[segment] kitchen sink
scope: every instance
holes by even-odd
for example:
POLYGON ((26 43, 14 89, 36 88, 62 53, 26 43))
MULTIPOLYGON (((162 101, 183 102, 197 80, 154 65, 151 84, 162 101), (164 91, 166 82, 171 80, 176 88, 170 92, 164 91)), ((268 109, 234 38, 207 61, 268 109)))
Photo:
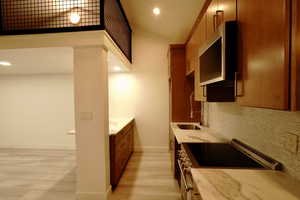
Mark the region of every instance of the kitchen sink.
POLYGON ((177 124, 177 125, 179 129, 188 130, 200 130, 201 128, 199 126, 191 124, 177 124))

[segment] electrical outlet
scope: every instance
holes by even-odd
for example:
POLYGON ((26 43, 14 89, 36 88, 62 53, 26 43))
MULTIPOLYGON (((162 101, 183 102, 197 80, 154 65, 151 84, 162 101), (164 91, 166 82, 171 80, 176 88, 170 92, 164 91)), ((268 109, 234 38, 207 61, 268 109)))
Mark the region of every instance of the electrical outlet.
POLYGON ((279 143, 284 149, 288 151, 296 154, 298 150, 298 146, 299 136, 291 133, 286 132, 288 133, 283 134, 279 139, 279 143))

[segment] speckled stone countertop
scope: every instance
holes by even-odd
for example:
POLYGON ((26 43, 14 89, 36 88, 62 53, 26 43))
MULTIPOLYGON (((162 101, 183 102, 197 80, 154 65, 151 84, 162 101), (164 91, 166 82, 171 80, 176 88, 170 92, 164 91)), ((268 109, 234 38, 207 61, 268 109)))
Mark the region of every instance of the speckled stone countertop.
POLYGON ((173 133, 176 138, 176 139, 179 144, 184 143, 195 143, 208 142, 215 143, 222 142, 226 142, 226 140, 219 138, 214 135, 213 134, 211 130, 205 127, 201 126, 200 125, 201 130, 185 130, 181 129, 176 125, 179 124, 192 124, 196 125, 196 123, 188 123, 182 122, 184 123, 178 123, 172 122, 170 125, 173 133))
POLYGON ((203 200, 300 200, 300 182, 293 179, 283 172, 270 170, 227 169, 208 169, 202 168, 200 169, 192 169, 191 171, 196 186, 203 200))
POLYGON ((109 119, 109 135, 113 135, 117 133, 134 120, 134 117, 131 117, 127 118, 113 118, 109 119))

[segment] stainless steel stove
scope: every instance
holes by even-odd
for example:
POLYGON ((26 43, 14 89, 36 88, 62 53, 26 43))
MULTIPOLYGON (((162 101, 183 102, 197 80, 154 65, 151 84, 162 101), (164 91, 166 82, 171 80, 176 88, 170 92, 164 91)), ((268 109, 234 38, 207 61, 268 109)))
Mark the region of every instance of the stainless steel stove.
POLYGON ((180 173, 180 182, 181 192, 183 200, 201 200, 201 198, 194 186, 193 180, 191 174, 191 168, 215 168, 238 169, 254 169, 277 170, 281 170, 281 164, 273 159, 269 157, 249 146, 235 139, 234 139, 229 143, 183 143, 178 153, 178 158, 177 162, 180 173))

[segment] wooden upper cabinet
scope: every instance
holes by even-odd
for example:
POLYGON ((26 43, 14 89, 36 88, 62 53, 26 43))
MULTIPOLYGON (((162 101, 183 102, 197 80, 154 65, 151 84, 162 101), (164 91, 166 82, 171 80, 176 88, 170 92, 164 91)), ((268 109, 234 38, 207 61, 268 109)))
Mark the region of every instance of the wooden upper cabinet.
POLYGON ((242 106, 246 106, 275 109, 280 110, 300 110, 300 14, 300 0, 267 0, 263 1, 259 0, 207 0, 200 14, 195 26, 187 43, 188 59, 190 58, 191 68, 195 69, 195 96, 196 100, 205 101, 211 101, 210 99, 218 101, 226 101, 229 99, 221 98, 219 94, 223 92, 225 97, 225 88, 207 86, 204 91, 198 84, 199 71, 198 51, 215 33, 219 25, 227 21, 232 21, 236 20, 238 24, 238 66, 236 94, 238 103, 242 106))
POLYGON ((263 1, 259 0, 238 0, 238 38, 239 42, 238 53, 239 72, 241 73, 241 80, 238 85, 238 101, 240 105, 285 110, 289 109, 289 58, 289 53, 290 15, 290 10, 289 0, 267 0, 263 1))
POLYGON ((235 0, 212 0, 207 10, 207 33, 208 37, 209 37, 214 34, 219 26, 220 25, 227 21, 232 21, 236 20, 236 11, 237 1, 235 0))
POLYGON ((199 67, 199 50, 205 46, 207 38, 206 31, 207 28, 205 27, 207 26, 206 19, 206 13, 201 20, 195 32, 195 37, 197 34, 198 38, 198 44, 196 45, 194 61, 195 65, 195 100, 198 101, 206 101, 206 99, 203 88, 199 87, 200 82, 198 74, 200 73, 199 67))
POLYGON ((217 15, 218 15, 218 25, 219 25, 227 21, 234 21, 236 20, 237 10, 236 8, 237 4, 237 0, 219 0, 217 15))
POLYGON ((195 114, 192 118, 190 114, 191 109, 190 98, 194 90, 194 79, 190 79, 185 75, 186 69, 186 44, 179 44, 175 45, 170 45, 169 55, 170 59, 170 76, 171 74, 170 81, 169 91, 170 97, 170 120, 173 122, 200 122, 200 114, 198 114, 201 108, 199 102, 192 102, 195 114))
POLYGON ((206 42, 206 15, 205 13, 203 17, 196 28, 194 33, 187 44, 186 45, 186 57, 187 69, 186 73, 187 75, 195 71, 196 68, 198 64, 199 48, 201 48, 206 42))
POLYGON ((292 18, 292 23, 291 44, 291 90, 290 88, 291 93, 290 98, 291 96, 291 110, 295 111, 300 110, 300 41, 300 1, 296 0, 293 0, 291 5, 293 14, 291 20, 292 18))
POLYGON ((214 34, 217 28, 218 18, 217 12, 218 10, 219 0, 212 0, 206 12, 207 20, 207 35, 208 39, 214 34))
POLYGON ((192 37, 189 42, 186 46, 186 75, 190 74, 194 69, 193 57, 194 55, 193 56, 195 49, 195 39, 192 37))

